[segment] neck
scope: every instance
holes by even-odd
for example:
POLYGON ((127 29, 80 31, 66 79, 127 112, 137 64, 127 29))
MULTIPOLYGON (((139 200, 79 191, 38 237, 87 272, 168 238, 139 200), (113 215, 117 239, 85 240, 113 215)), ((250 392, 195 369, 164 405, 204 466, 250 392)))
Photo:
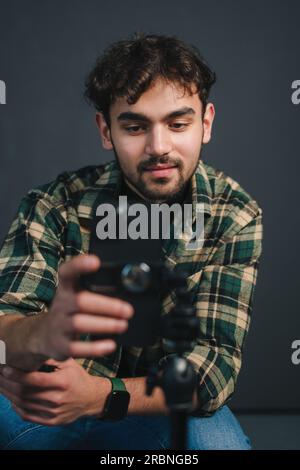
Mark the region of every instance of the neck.
POLYGON ((125 186, 126 185, 127 185, 129 189, 135 193, 141 198, 145 200, 149 200, 139 191, 128 181, 126 177, 124 177, 125 186))

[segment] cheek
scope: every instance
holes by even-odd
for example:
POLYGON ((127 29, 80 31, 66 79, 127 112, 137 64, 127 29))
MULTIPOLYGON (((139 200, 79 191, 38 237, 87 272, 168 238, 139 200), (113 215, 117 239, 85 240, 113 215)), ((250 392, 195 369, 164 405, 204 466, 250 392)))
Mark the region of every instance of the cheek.
POLYGON ((201 148, 202 138, 202 132, 200 133, 199 130, 191 132, 185 134, 184 138, 180 139, 175 139, 177 140, 175 144, 177 153, 180 155, 186 167, 194 166, 195 163, 198 159, 201 148))
POLYGON ((118 145, 116 145, 116 149, 121 162, 128 166, 136 165, 140 161, 144 154, 144 147, 143 143, 141 139, 131 138, 119 139, 118 145))

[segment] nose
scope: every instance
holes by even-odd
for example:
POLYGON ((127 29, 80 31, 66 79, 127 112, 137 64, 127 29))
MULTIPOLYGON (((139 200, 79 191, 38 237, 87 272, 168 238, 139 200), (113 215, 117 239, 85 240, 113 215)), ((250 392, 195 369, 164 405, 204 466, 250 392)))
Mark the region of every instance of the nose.
POLYGON ((167 130, 160 126, 159 127, 153 128, 148 134, 146 146, 145 151, 148 155, 159 156, 165 155, 171 152, 172 148, 172 143, 171 138, 167 130))

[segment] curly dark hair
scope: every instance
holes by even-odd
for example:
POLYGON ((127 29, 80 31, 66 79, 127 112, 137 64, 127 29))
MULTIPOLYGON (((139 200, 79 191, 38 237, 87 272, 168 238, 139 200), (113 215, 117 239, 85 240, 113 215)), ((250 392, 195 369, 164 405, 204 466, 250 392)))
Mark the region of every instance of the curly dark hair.
POLYGON ((204 114, 210 89, 216 80, 216 75, 205 62, 196 47, 185 43, 175 36, 169 36, 139 33, 134 33, 132 38, 118 41, 109 46, 97 60, 95 65, 89 74, 85 82, 85 91, 84 96, 89 104, 93 104, 96 109, 102 113, 108 126, 110 126, 110 117, 109 113, 110 107, 118 97, 126 97, 129 105, 137 102, 142 93, 146 91, 157 78, 162 78, 168 83, 177 83, 186 91, 192 94, 192 86, 196 85, 196 90, 202 103, 204 114))

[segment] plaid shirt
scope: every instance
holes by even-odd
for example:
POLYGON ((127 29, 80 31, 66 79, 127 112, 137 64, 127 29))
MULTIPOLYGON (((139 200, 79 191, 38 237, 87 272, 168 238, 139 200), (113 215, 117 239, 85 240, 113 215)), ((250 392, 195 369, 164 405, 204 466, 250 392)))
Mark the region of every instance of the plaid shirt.
MULTIPOLYGON (((191 179, 190 192, 194 212, 196 203, 202 203, 204 208, 204 245, 196 250, 186 250, 185 239, 164 240, 163 249, 166 263, 171 267, 182 266, 188 273, 188 284, 200 323, 196 347, 184 353, 197 371, 199 408, 194 415, 209 416, 226 403, 233 393, 240 368, 243 348, 250 321, 253 305, 253 297, 262 245, 262 210, 246 191, 234 180, 200 160, 197 169, 191 179)), ((55 294, 58 282, 58 268, 61 263, 79 254, 88 252, 92 211, 96 198, 112 194, 117 195, 121 188, 122 175, 115 161, 103 165, 86 167, 74 172, 64 172, 52 182, 29 191, 22 200, 0 251, 0 315, 19 313, 26 315, 38 314, 48 308, 55 294)), ((116 351, 104 357, 76 359, 90 374, 110 377, 123 376, 120 364, 128 377, 146 376, 150 365, 160 363, 173 353, 168 342, 159 337, 157 343, 147 348, 118 346, 116 351)), ((162 315, 168 314, 174 306, 175 298, 172 291, 163 300, 162 315)))

